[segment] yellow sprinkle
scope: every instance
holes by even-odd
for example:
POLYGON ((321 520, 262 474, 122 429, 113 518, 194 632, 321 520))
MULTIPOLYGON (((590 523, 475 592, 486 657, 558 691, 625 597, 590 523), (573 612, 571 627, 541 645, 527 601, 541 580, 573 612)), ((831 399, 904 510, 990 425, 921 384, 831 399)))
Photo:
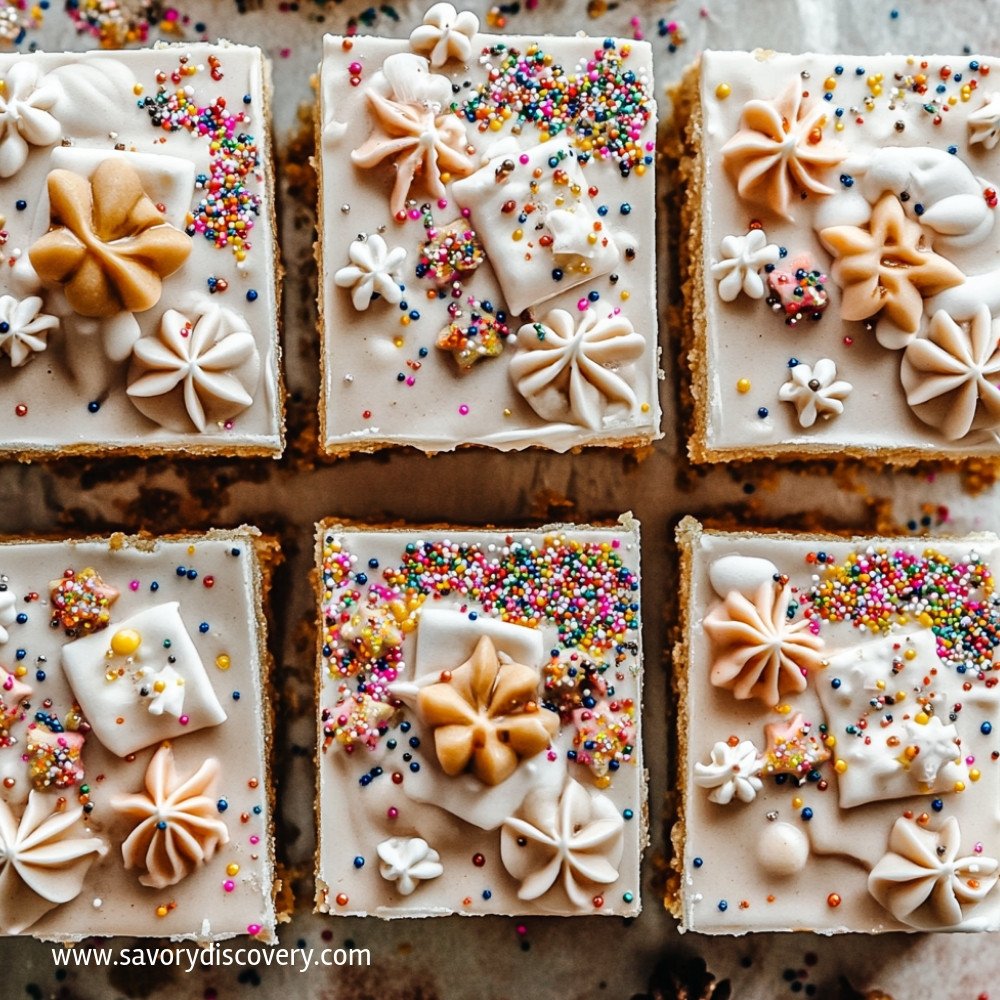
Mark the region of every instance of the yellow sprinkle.
POLYGON ((195 547, 193 544, 189 544, 187 548, 187 555, 191 555, 195 554, 195 547))
POLYGON ((960 781, 956 781, 954 787, 955 792, 963 792, 966 787, 964 782, 960 781))
POLYGON ((803 805, 803 799, 799 797, 795 797, 792 801, 792 807, 799 810, 803 805))
POLYGON ((234 876, 238 874, 240 870, 240 866, 236 863, 231 863, 227 866, 226 871, 227 875, 234 876))
POLYGON ((731 86, 727 83, 721 83, 716 87, 715 94, 718 100, 724 100, 730 96, 732 91, 731 86))
POLYGON ((843 131, 845 127, 842 120, 838 119, 835 123, 835 131, 843 131))
POLYGON ((929 716, 925 713, 921 711, 915 715, 914 720, 917 724, 922 725, 927 725, 929 721, 929 716))
POLYGON ((156 908, 156 913, 157 917, 165 917, 168 913, 168 909, 165 905, 161 905, 156 908))
POLYGON ((511 237, 513 241, 520 241, 523 237, 523 230, 519 228, 513 232, 511 237))
POLYGON ((736 384, 737 391, 742 394, 745 394, 749 392, 751 388, 751 381, 747 378, 740 378, 736 384))
POLYGON ((835 77, 828 77, 824 82, 824 89, 827 91, 831 91, 835 90, 837 85, 837 81, 835 77))
POLYGON ((489 123, 489 130, 496 132, 500 131, 503 126, 503 121, 497 118, 493 118, 489 123))
POLYGON ((900 691, 895 694, 894 700, 897 704, 906 699, 906 691, 900 691))
POLYGON ((644 413, 648 413, 650 409, 650 404, 645 402, 641 404, 640 410, 644 413))
POLYGON ((879 679, 876 683, 876 688, 881 691, 885 691, 885 680, 879 679))
POLYGON ((219 654, 216 658, 215 662, 218 669, 223 670, 228 670, 231 665, 230 657, 226 654, 219 654))
POLYGON ((126 656, 135 652, 139 647, 142 641, 140 633, 134 629, 129 628, 119 630, 112 635, 111 644, 111 648, 114 654, 120 656, 126 656))
POLYGON ((922 612, 918 618, 919 624, 930 629, 934 623, 932 617, 926 612, 922 612))
POLYGON ((842 759, 838 759, 835 763, 835 769, 838 774, 842 774, 847 771, 848 766, 847 762, 842 759))
POLYGON ((594 779, 594 783, 597 788, 604 789, 608 788, 611 783, 611 778, 608 774, 601 776, 594 779))
POLYGON ((401 336, 396 336, 393 341, 394 345, 398 348, 402 348, 405 343, 405 339, 401 336))
POLYGON ((620 294, 620 299, 623 301, 627 301, 630 297, 630 292, 627 290, 623 290, 620 294))
POLYGON ((831 734, 827 734, 823 740, 824 744, 829 748, 832 748, 836 746, 836 737, 831 734))
POLYGON ((912 647, 908 647, 903 653, 904 659, 909 660, 915 659, 917 655, 917 651, 912 647))
POLYGON ((509 408, 505 408, 503 411, 503 416, 506 417, 510 417, 512 413, 512 412, 509 408))
POLYGON ((973 768, 969 773, 969 777, 971 781, 975 782, 979 780, 981 776, 981 772, 977 769, 973 768))
POLYGON ((784 703, 786 704, 781 704, 775 707, 775 711, 780 714, 785 715, 789 714, 791 710, 791 705, 784 703))

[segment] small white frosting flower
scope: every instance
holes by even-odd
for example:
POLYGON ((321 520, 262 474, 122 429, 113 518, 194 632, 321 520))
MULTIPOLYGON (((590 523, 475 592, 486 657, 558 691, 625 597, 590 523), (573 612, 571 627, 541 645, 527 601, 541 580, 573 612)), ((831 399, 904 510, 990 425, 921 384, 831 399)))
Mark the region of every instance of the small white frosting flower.
POLYGON ((11 177, 22 168, 27 159, 30 145, 42 147, 51 146, 59 140, 61 132, 59 122, 49 113, 60 94, 59 88, 45 77, 36 63, 26 59, 15 62, 9 69, 0 89, 0 177, 11 177))
POLYGON ((412 894, 419 882, 439 877, 443 872, 439 854, 428 845, 426 841, 418 837, 394 837, 378 844, 376 850, 381 862, 380 873, 385 880, 395 882, 398 892, 405 897, 412 894))
POLYGON ((983 106, 968 116, 967 123, 969 131, 968 141, 971 146, 979 142, 988 150, 992 150, 1000 140, 1000 93, 995 93, 986 94, 986 100, 983 106))
POLYGON ((722 240, 721 247, 722 258, 711 265, 711 274, 719 280, 718 290, 720 298, 726 302, 733 302, 742 291, 752 299, 762 299, 765 289, 764 282, 757 271, 768 264, 776 264, 780 258, 780 250, 776 244, 768 244, 763 229, 752 229, 743 236, 729 235, 722 240))
POLYGON ((842 413, 844 409, 843 401, 853 389, 850 383, 838 379, 835 362, 825 358, 816 362, 815 367, 800 363, 791 368, 789 378, 779 389, 779 400, 793 404, 796 409, 800 426, 806 428, 813 426, 818 417, 829 418, 842 413))
POLYGON ((937 715, 930 717, 926 723, 922 724, 912 719, 905 722, 903 727, 905 734, 904 738, 906 748, 915 747, 918 753, 909 765, 909 770, 918 781, 932 786, 937 780, 940 771, 946 764, 956 761, 962 754, 957 742, 958 732, 953 724, 945 725, 937 715))
POLYGON ((57 327, 60 323, 56 317, 42 313, 42 298, 32 296, 19 300, 10 295, 1 295, 0 300, 0 350, 9 356, 12 367, 20 367, 28 361, 32 353, 46 350, 48 331, 57 327))
POLYGON ((752 741, 744 740, 733 746, 721 740, 712 747, 710 764, 695 763, 695 782, 699 787, 711 789, 708 796, 710 801, 723 805, 729 804, 735 798, 746 803, 753 801, 762 787, 762 780, 758 776, 762 769, 762 758, 752 741))
POLYGON ((423 23, 410 34, 411 48, 416 52, 428 55, 431 65, 437 67, 444 65, 451 58, 467 63, 472 55, 472 39, 479 29, 479 18, 470 11, 458 12, 451 3, 439 2, 430 7, 424 15, 423 23))
POLYGON ((354 240, 349 247, 350 264, 338 270, 333 278, 339 287, 352 288, 352 300, 356 310, 362 311, 367 309, 376 295, 381 296, 388 304, 397 305, 402 299, 399 273, 408 252, 399 246, 389 250, 384 239, 379 234, 373 234, 354 240))

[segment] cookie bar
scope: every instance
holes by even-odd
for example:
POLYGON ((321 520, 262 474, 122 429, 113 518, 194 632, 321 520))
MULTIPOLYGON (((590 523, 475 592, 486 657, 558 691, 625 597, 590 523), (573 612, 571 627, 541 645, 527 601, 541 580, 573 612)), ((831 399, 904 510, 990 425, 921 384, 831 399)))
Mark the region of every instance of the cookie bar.
POLYGON ((650 47, 645 41, 482 34, 476 16, 438 2, 406 42, 365 36, 325 38, 318 117, 322 365, 321 448, 330 455, 404 445, 435 453, 470 443, 509 451, 534 446, 564 451, 580 445, 639 446, 659 436, 657 317, 655 291, 654 168, 656 117, 650 47))
POLYGON ((264 599, 278 548, 250 527, 159 539, 143 536, 67 541, 14 540, 0 544, 0 880, 0 933, 69 941, 97 935, 212 940, 244 935, 272 940, 277 919, 270 813, 270 718, 264 599))
POLYGON ((1000 456, 999 349, 1000 228, 996 222, 1000 175, 993 156, 1000 133, 1000 100, 992 83, 990 60, 973 56, 863 56, 709 51, 689 75, 678 97, 690 154, 684 218, 688 241, 685 289, 694 414, 690 453, 697 461, 848 456, 908 464, 923 460, 1000 456))
POLYGON ((678 877, 667 899, 684 929, 717 934, 793 930, 821 933, 1000 929, 1000 818, 997 811, 997 782, 1000 775, 1000 692, 997 687, 1000 610, 994 575, 1000 562, 1000 538, 987 534, 950 538, 846 538, 833 536, 706 531, 690 517, 678 529, 682 560, 683 629, 675 657, 682 808, 674 836, 678 877))
POLYGON ((640 909, 640 860, 646 817, 640 731, 641 675, 638 524, 628 516, 613 528, 558 526, 531 531, 345 528, 331 521, 319 525, 317 540, 320 600, 317 909, 325 913, 403 917, 467 914, 635 915, 640 909))
POLYGON ((137 51, 0 55, 0 381, 6 402, 0 411, 0 457, 43 458, 79 454, 279 455, 283 445, 283 393, 279 374, 277 253, 268 114, 268 68, 259 48, 194 43, 137 51))

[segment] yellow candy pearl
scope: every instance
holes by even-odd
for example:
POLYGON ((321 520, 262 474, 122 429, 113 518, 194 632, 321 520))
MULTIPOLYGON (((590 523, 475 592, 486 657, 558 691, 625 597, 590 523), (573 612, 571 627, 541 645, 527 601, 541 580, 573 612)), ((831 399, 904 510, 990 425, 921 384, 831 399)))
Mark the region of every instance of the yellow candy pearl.
POLYGON ((127 628, 116 631, 111 639, 111 647, 113 654, 121 656, 127 656, 133 654, 139 647, 142 641, 140 633, 134 629, 127 628))

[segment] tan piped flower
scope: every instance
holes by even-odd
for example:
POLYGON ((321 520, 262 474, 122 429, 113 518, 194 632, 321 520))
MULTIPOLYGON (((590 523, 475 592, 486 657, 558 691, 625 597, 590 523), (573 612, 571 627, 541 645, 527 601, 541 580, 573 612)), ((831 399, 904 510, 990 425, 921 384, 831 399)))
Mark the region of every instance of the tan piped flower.
POLYGON ((902 205, 894 194, 886 193, 874 206, 870 220, 865 228, 847 225, 824 228, 819 234, 821 242, 836 257, 831 273, 842 289, 841 315, 844 320, 865 320, 882 311, 887 319, 904 331, 914 331, 918 328, 925 298, 939 293, 965 281, 962 272, 948 260, 932 251, 927 244, 921 224, 907 218, 902 205))
POLYGON ((740 129, 722 148, 724 164, 736 176, 739 195, 751 203, 763 205, 785 218, 790 218, 789 207, 794 192, 809 192, 819 195, 830 195, 834 191, 820 179, 825 172, 845 160, 846 150, 840 142, 825 137, 824 126, 829 109, 820 102, 807 103, 804 99, 801 79, 797 77, 775 101, 751 100, 744 105, 740 129))
POLYGON ((48 191, 51 207, 51 229, 28 249, 31 264, 44 281, 63 285, 68 303, 75 312, 85 317, 106 318, 124 311, 133 313, 148 310, 160 300, 163 278, 180 268, 192 250, 190 237, 163 221, 163 216, 145 192, 136 170, 121 158, 104 159, 90 179, 60 168, 48 174, 48 191))
POLYGON ((139 878, 140 884, 159 889, 178 883, 199 866, 211 859, 218 848, 229 842, 228 828, 218 817, 214 790, 220 767, 218 759, 208 757, 196 772, 182 779, 177 776, 173 752, 169 745, 163 745, 153 756, 146 771, 144 792, 116 795, 111 800, 111 808, 139 821, 122 845, 124 867, 144 869, 139 878))
POLYGON ((800 692, 806 688, 806 673, 820 669, 822 661, 819 651, 823 645, 822 639, 810 631, 808 620, 793 622, 787 617, 791 596, 788 586, 780 587, 765 580, 759 587, 751 600, 736 591, 731 591, 722 603, 715 606, 704 619, 704 629, 717 646, 711 669, 710 679, 713 686, 730 689, 738 700, 757 698, 772 706, 777 704, 781 695, 787 692, 800 692))
POLYGON ((532 757, 546 748, 558 729, 558 715, 540 707, 536 701, 539 682, 538 672, 531 667, 516 663, 498 652, 489 636, 482 636, 469 660, 451 672, 450 677, 420 690, 416 707, 424 721, 433 728, 438 760, 446 774, 453 776, 468 770, 487 785, 498 785, 512 774, 521 759, 532 757))

